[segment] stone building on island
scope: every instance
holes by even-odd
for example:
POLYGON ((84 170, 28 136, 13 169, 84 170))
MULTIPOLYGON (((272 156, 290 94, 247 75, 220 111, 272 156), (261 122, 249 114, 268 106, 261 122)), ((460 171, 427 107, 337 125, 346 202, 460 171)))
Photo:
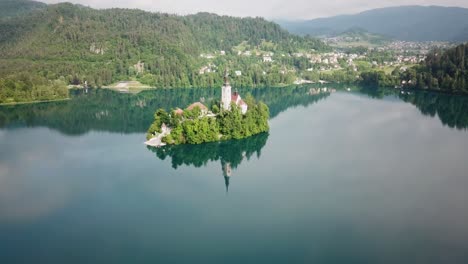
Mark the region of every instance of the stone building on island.
POLYGON ((196 107, 198 107, 200 109, 201 113, 203 116, 208 114, 209 110, 205 105, 200 102, 196 102, 187 107, 187 110, 191 111, 192 110, 196 107))

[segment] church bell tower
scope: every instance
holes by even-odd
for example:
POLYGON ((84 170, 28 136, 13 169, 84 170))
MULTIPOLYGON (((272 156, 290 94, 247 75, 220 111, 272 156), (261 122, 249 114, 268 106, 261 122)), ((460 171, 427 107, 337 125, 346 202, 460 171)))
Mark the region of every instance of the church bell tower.
POLYGON ((230 110, 231 98, 231 87, 229 83, 228 74, 227 68, 225 71, 224 78, 224 83, 222 87, 221 104, 221 108, 224 110, 230 110))

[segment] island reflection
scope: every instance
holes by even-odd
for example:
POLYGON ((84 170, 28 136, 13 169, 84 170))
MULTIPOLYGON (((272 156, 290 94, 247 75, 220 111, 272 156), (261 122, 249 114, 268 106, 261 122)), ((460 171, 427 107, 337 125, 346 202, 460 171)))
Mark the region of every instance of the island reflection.
MULTIPOLYGON (((9 106, 0 106, 0 128, 11 129, 25 127, 46 127, 57 130, 66 135, 73 136, 79 136, 92 131, 102 131, 116 133, 145 133, 154 118, 154 112, 161 107, 167 110, 178 107, 184 107, 194 102, 199 101, 209 106, 218 102, 221 92, 220 88, 180 88, 176 89, 160 89, 148 90, 135 94, 121 93, 106 89, 90 89, 87 93, 82 90, 71 90, 71 100, 67 101, 9 106)), ((264 88, 244 88, 238 90, 243 94, 252 94, 256 100, 261 101, 269 106, 271 119, 291 107, 300 106, 308 106, 328 97, 329 93, 309 94, 310 86, 292 86, 290 87, 264 88)))
POLYGON ((263 133, 254 136, 239 140, 234 140, 208 143, 197 145, 183 145, 167 146, 159 148, 147 147, 150 151, 154 152, 159 159, 164 160, 167 158, 171 159, 172 167, 175 169, 183 165, 199 168, 207 165, 208 162, 219 161, 221 165, 221 169, 225 183, 226 191, 228 191, 230 182, 230 177, 233 176, 233 172, 243 161, 248 160, 255 156, 259 159, 261 155, 261 149, 265 146, 269 136, 269 133, 263 133))
MULTIPOLYGON (((137 94, 124 94, 105 89, 95 89, 85 93, 81 90, 71 90, 71 100, 59 102, 10 106, 0 106, 0 128, 12 129, 24 127, 47 127, 59 131, 63 134, 71 136, 79 136, 92 131, 102 131, 114 133, 145 133, 153 119, 155 109, 162 108, 169 110, 176 107, 186 106, 195 101, 202 101, 208 105, 215 103, 220 96, 220 89, 212 88, 182 88, 178 89, 163 89, 143 91, 137 94)), ((403 91, 392 89, 364 88, 356 86, 336 85, 330 87, 344 91, 348 88, 371 97, 380 99, 386 96, 396 96, 405 102, 413 104, 425 115, 439 118, 442 124, 461 130, 468 129, 468 96, 448 94, 424 91, 403 91)), ((298 106, 309 106, 327 98, 331 93, 311 94, 310 89, 318 86, 291 86, 291 87, 239 89, 242 94, 251 93, 255 99, 264 102, 270 109, 270 116, 273 118, 290 108, 298 106)))

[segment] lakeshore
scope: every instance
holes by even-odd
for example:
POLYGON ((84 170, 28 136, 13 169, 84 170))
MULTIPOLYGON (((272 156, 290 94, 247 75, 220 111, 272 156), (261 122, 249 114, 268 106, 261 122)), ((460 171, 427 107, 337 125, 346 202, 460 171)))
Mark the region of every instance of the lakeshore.
POLYGON ((45 100, 32 101, 22 102, 3 103, 0 103, 0 106, 12 106, 17 105, 34 104, 47 103, 54 102, 67 101, 71 99, 72 98, 65 98, 63 99, 45 100))

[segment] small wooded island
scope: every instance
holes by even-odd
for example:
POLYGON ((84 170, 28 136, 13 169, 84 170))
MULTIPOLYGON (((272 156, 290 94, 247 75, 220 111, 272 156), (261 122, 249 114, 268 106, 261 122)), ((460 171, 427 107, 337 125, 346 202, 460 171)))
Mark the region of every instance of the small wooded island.
POLYGON ((149 128, 147 134, 148 141, 145 144, 158 147, 168 144, 172 145, 187 144, 198 144, 223 140, 246 138, 269 130, 268 120, 269 118, 269 107, 263 103, 257 102, 250 94, 243 100, 238 92, 231 93, 231 87, 229 83, 227 70, 224 77, 224 84, 222 90, 220 105, 214 104, 210 109, 200 102, 193 103, 184 110, 177 108, 168 113, 163 109, 156 110, 155 119, 149 128))

